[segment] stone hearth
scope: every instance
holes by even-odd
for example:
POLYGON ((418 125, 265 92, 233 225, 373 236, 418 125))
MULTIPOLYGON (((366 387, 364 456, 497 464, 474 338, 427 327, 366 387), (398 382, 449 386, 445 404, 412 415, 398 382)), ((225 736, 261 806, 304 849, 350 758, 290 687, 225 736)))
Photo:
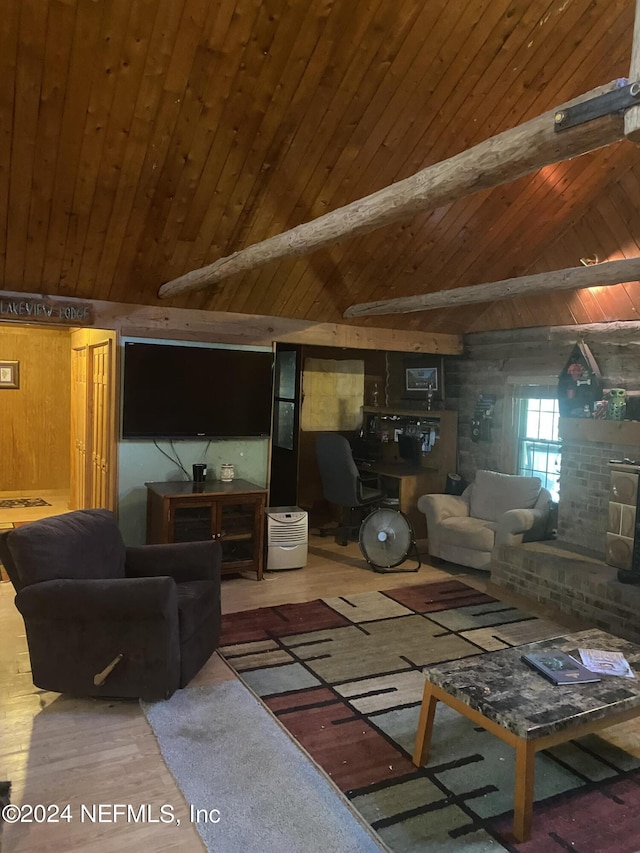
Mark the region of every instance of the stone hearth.
POLYGON ((491 567, 491 579, 493 583, 542 603, 548 604, 569 615, 581 618, 587 623, 634 642, 640 643, 640 585, 621 584, 617 579, 617 570, 604 562, 598 554, 559 541, 543 541, 514 546, 500 546, 494 550, 491 567))

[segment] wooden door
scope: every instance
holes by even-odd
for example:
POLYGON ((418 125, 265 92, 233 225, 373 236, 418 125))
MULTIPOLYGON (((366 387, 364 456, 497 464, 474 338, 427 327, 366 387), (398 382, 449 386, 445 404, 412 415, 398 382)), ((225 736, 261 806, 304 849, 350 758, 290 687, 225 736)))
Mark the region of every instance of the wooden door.
POLYGON ((72 450, 72 471, 70 507, 74 509, 89 508, 116 509, 117 425, 116 392, 116 340, 114 332, 82 329, 72 334, 72 392, 71 396, 72 450))
POLYGON ((277 343, 276 348, 272 440, 269 486, 270 490, 269 503, 271 507, 297 505, 298 495, 300 398, 301 390, 301 347, 293 345, 277 343))
POLYGON ((89 345, 89 362, 91 369, 90 402, 89 411, 91 426, 91 454, 89 475, 90 497, 90 507, 115 508, 115 496, 113 492, 114 481, 112 469, 115 463, 115 434, 113 375, 114 341, 109 338, 99 343, 89 345))
POLYGON ((76 333, 72 333, 71 365, 71 410, 70 414, 71 434, 70 489, 70 509, 79 509, 85 507, 87 488, 87 351, 85 346, 75 347, 72 339, 76 333))

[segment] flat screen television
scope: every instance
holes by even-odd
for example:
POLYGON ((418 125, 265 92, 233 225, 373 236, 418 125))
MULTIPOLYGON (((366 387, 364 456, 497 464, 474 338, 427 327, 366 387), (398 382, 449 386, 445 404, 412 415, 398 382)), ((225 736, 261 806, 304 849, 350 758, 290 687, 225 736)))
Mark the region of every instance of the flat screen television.
POLYGON ((250 351, 126 341, 124 348, 122 439, 186 439, 264 436, 270 434, 271 422, 273 357, 271 352, 250 351))

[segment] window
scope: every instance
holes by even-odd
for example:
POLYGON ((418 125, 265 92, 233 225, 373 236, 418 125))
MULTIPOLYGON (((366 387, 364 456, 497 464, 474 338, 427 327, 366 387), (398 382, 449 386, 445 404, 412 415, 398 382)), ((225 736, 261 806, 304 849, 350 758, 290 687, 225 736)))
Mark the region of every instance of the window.
POLYGON ((554 398, 529 397, 518 399, 518 432, 517 436, 518 456, 518 474, 540 477, 543 487, 548 489, 554 501, 559 501, 559 487, 561 448, 558 431, 559 421, 558 401, 554 398))

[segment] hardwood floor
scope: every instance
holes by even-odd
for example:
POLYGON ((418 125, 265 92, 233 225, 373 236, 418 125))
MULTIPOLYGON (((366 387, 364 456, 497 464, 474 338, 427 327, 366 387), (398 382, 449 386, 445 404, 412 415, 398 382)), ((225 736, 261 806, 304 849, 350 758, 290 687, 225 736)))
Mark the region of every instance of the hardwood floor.
MULTIPOLYGON (((161 757, 155 738, 136 701, 80 699, 39 690, 32 685, 23 622, 13 603, 13 587, 7 582, 0 584, 0 618, 3 629, 0 647, 0 716, 0 778, 11 780, 13 804, 70 804, 73 821, 54 824, 5 824, 2 839, 4 853, 24 853, 34 851, 125 851, 134 849, 188 851, 205 849, 188 816, 188 807, 161 757), (162 803, 172 805, 181 825, 155 823, 93 823, 79 820, 80 804, 93 805, 102 803, 149 804, 156 813, 162 803)), ((304 569, 267 574, 261 583, 249 578, 231 578, 223 581, 223 612, 230 612, 290 602, 296 602, 450 578, 453 573, 425 564, 418 573, 374 573, 366 564, 354 542, 344 549, 330 540, 311 535, 308 565, 304 569)), ((608 739, 640 757, 640 723, 629 723, 608 729, 603 733, 608 739)), ((215 653, 192 683, 207 684, 237 677, 215 653)), ((496 595, 485 574, 459 571, 453 576, 496 595)), ((509 600, 566 624, 568 628, 581 627, 577 622, 534 607, 531 603, 510 595, 509 600)), ((500 589, 496 592, 503 600, 508 598, 500 589)))
POLYGON ((32 489, 34 490, 10 491, 0 491, 0 499, 40 498, 48 502, 49 506, 40 506, 24 508, 6 508, 0 507, 0 523, 11 522, 27 522, 54 515, 65 513, 69 511, 69 490, 48 490, 32 489))

